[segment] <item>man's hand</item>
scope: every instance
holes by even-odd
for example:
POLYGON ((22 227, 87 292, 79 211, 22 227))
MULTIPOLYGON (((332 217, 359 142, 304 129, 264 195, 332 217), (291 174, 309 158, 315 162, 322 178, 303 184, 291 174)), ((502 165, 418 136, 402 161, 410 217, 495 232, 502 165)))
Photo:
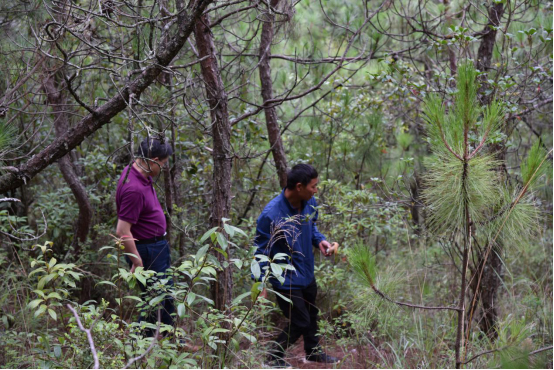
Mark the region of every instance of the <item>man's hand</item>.
POLYGON ((134 273, 136 268, 139 267, 143 267, 143 263, 141 258, 138 259, 131 257, 132 261, 132 266, 130 272, 133 273, 134 273))
POLYGON ((319 248, 322 253, 326 256, 330 256, 331 255, 330 251, 328 254, 327 250, 332 247, 331 246, 331 245, 328 241, 324 240, 319 243, 319 248))
POLYGON ((143 262, 137 249, 135 244, 135 240, 131 232, 131 227, 132 225, 128 222, 118 219, 116 234, 122 241, 125 253, 128 253, 132 264, 130 272, 134 274, 136 267, 143 267, 143 262))

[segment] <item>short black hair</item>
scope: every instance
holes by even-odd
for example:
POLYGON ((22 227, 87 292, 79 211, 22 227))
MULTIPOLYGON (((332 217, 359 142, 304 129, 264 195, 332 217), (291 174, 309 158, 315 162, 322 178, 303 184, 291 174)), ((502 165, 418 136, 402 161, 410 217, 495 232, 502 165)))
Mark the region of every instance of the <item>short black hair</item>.
POLYGON ((287 172, 287 184, 286 188, 290 190, 294 190, 299 182, 304 186, 307 186, 313 179, 318 178, 318 173, 314 167, 308 164, 296 164, 292 169, 287 172))
POLYGON ((170 144, 166 142, 159 139, 153 138, 145 138, 141 143, 137 151, 136 155, 140 157, 151 159, 156 157, 162 160, 168 157, 173 154, 173 151, 170 144))

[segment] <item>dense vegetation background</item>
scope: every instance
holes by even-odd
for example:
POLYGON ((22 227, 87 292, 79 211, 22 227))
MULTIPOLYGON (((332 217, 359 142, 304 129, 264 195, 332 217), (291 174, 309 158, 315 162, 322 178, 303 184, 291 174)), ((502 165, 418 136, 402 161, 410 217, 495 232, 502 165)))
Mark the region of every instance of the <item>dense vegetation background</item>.
MULTIPOLYGON (((325 350, 344 358, 341 367, 552 367, 552 1, 527 0, 464 1, 432 0, 337 1, 243 0, 234 1, 184 0, 7 0, 0 3, 1 50, 0 94, 0 231, 1 235, 0 362, 3 367, 261 367, 266 348, 283 319, 272 301, 258 296, 264 284, 254 284, 249 275, 259 269, 252 250, 256 217, 268 201, 280 191, 287 169, 300 162, 313 164, 320 172, 320 231, 342 248, 335 258, 315 257, 325 350), (136 285, 148 276, 148 272, 129 273, 115 233, 115 191, 120 172, 132 159, 138 143, 146 136, 163 136, 175 149, 168 168, 154 183, 168 220, 176 286, 141 303, 136 285), (140 336, 134 323, 140 303, 155 306, 166 294, 176 297, 178 329, 159 328, 175 334, 157 342, 140 336)), ((303 362, 300 347, 291 350, 291 362, 301 368, 315 365, 303 362)), ((275 260, 271 270, 277 275, 283 268, 275 260)))

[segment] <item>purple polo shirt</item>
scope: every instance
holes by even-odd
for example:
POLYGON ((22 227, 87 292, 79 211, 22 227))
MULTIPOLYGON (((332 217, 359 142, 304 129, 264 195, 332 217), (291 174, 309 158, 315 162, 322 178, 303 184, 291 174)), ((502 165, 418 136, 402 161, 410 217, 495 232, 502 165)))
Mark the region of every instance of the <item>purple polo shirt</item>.
POLYGON ((131 231, 135 239, 147 239, 164 235, 166 231, 166 219, 152 183, 152 177, 145 177, 131 165, 131 169, 124 184, 123 181, 125 177, 129 166, 125 167, 119 180, 116 195, 116 201, 118 218, 132 224, 131 231))

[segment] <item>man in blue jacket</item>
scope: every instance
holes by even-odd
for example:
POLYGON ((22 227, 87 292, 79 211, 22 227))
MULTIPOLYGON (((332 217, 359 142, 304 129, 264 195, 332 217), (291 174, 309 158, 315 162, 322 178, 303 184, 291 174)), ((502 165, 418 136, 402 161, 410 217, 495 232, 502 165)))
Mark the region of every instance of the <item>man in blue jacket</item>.
MULTIPOLYGON (((257 246, 256 254, 263 254, 272 259, 278 252, 288 255, 288 261, 295 269, 285 269, 281 282, 275 278, 268 278, 274 290, 292 302, 288 302, 277 294, 277 301, 284 314, 290 321, 276 340, 277 346, 271 350, 269 360, 271 367, 290 367, 283 359, 286 348, 295 343, 300 336, 304 336, 304 347, 307 360, 328 363, 334 363, 340 360, 324 353, 319 346, 319 341, 317 320, 318 310, 315 304, 317 292, 317 286, 314 273, 314 256, 313 247, 319 248, 326 257, 330 255, 328 249, 332 246, 317 229, 316 222, 318 217, 317 204, 314 196, 317 192, 318 173, 311 165, 298 164, 287 173, 287 187, 276 197, 267 204, 257 221, 255 245, 257 246)), ((281 259, 276 263, 284 263, 281 259)))

